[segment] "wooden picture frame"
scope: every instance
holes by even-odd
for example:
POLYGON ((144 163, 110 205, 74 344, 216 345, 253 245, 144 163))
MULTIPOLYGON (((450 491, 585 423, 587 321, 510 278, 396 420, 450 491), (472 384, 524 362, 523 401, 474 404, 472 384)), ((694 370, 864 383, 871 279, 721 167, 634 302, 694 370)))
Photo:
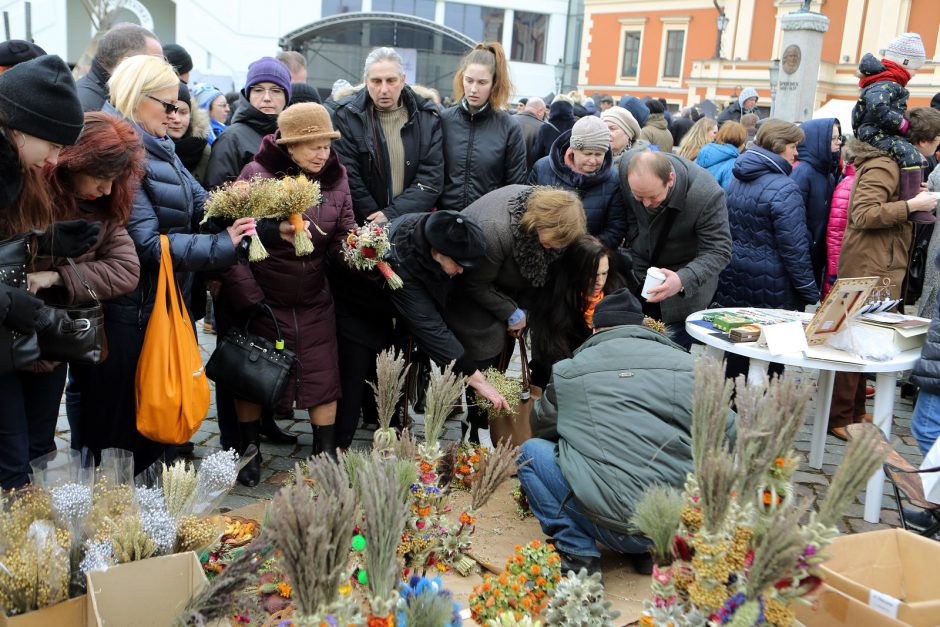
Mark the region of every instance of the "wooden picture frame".
POLYGON ((811 346, 825 343, 828 338, 841 330, 846 320, 855 316, 860 309, 865 305, 872 291, 880 281, 880 277, 861 277, 859 278, 843 278, 837 280, 819 307, 806 329, 807 343, 811 346))

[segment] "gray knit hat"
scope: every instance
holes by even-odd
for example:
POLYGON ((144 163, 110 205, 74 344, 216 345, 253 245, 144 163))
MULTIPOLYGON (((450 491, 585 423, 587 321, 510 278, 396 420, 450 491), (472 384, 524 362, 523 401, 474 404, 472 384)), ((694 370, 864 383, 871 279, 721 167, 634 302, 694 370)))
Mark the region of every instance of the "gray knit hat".
POLYGON ((570 147, 577 150, 592 151, 607 151, 610 146, 610 132, 604 122, 599 118, 592 115, 588 115, 578 120, 572 128, 570 139, 570 147))
POLYGON ((620 106, 613 106, 602 112, 600 119, 606 123, 610 122, 615 124, 623 130, 631 142, 635 141, 640 134, 641 130, 640 125, 630 111, 620 106))

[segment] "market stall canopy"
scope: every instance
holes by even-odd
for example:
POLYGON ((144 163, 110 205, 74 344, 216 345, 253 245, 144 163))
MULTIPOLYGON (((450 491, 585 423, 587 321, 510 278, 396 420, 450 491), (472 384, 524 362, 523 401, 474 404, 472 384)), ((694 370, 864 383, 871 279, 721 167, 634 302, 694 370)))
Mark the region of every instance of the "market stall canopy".
POLYGON ((829 118, 835 118, 839 120, 843 134, 847 136, 853 136, 852 123, 851 124, 852 112, 856 102, 855 100, 831 99, 825 104, 813 113, 812 119, 829 118))

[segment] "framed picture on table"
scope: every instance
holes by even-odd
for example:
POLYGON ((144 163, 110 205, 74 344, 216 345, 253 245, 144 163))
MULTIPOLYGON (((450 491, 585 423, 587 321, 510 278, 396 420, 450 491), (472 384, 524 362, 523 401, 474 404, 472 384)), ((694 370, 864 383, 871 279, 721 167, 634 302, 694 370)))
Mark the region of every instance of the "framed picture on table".
POLYGON ((880 277, 838 278, 806 328, 807 343, 811 346, 822 344, 830 337, 841 330, 846 320, 855 316, 867 303, 872 291, 880 281, 880 277))

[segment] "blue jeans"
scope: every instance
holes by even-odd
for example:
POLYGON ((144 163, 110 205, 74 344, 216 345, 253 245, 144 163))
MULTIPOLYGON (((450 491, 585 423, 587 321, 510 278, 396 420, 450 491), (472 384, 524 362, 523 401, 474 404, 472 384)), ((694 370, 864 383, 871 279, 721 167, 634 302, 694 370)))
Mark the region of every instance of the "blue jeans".
POLYGON ((918 442, 922 454, 926 454, 940 435, 940 396, 921 389, 918 394, 916 405, 912 414, 912 434, 918 442))
MULTIPOLYGON (((599 557, 600 553, 596 544, 596 540, 618 552, 630 554, 642 554, 648 552, 649 540, 642 536, 619 533, 598 525, 590 520, 582 513, 556 460, 557 444, 541 439, 533 438, 522 444, 519 464, 518 477, 527 496, 530 508, 538 520, 544 533, 553 539, 554 546, 561 552, 581 557, 599 557)), ((619 498, 614 494, 610 494, 611 499, 619 498)))

